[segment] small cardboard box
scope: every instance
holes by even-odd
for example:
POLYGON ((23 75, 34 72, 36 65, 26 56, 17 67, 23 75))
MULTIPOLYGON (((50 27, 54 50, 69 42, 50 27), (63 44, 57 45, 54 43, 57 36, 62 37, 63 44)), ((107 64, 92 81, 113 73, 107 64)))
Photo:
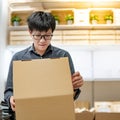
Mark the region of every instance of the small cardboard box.
POLYGON ((75 113, 76 120, 94 120, 94 112, 84 111, 83 112, 77 113, 75 113))
POLYGON ((120 120, 120 113, 110 113, 112 112, 108 113, 106 112, 107 113, 101 112, 96 112, 95 116, 95 120, 120 120))
POLYGON ((120 112, 120 101, 99 101, 94 103, 96 113, 97 112, 120 112))
POLYGON ((68 58, 60 58, 56 59, 45 59, 26 61, 14 61, 13 65, 13 69, 14 93, 16 108, 15 106, 16 112, 16 120, 74 120, 75 118, 74 110, 73 93, 73 89, 71 79, 71 75, 69 65, 68 58))
POLYGON ((100 102, 102 101, 99 101, 94 103, 96 113, 97 112, 112 112, 112 102, 104 101, 100 102))

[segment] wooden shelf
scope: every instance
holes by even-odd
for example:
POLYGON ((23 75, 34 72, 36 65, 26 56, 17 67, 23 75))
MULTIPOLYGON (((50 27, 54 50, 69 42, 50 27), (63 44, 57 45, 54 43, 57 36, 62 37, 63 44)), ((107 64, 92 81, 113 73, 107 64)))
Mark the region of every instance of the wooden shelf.
MULTIPOLYGON (((90 24, 86 25, 58 25, 56 26, 56 30, 89 30, 100 29, 111 30, 109 29, 114 30, 120 30, 120 25, 116 25, 112 24, 111 25, 103 24, 93 25, 90 24)), ((26 26, 9 26, 8 29, 10 31, 24 31, 28 29, 28 27, 26 26)))
POLYGON ((54 14, 58 14, 58 15, 61 19, 60 24, 56 26, 56 30, 55 30, 53 38, 53 42, 60 44, 65 44, 63 45, 69 44, 73 45, 73 44, 77 45, 86 44, 120 44, 120 31, 119 33, 120 28, 120 24, 119 18, 115 19, 112 24, 105 24, 104 17, 105 14, 109 14, 110 13, 116 18, 120 13, 120 0, 112 0, 100 2, 91 2, 88 0, 60 0, 32 0, 9 0, 9 11, 10 9, 9 16, 8 37, 9 38, 8 43, 9 41, 9 45, 18 45, 22 44, 23 45, 31 43, 33 41, 29 38, 29 34, 27 34, 28 30, 28 27, 26 21, 27 17, 34 11, 40 10, 52 12, 50 13, 54 14), (12 15, 13 15, 16 14, 22 18, 22 20, 20 26, 12 26, 11 22, 10 21, 12 15), (100 19, 98 23, 99 24, 90 24, 90 19, 89 21, 90 14, 90 10, 91 12, 92 13, 99 14, 100 19), (67 25, 65 20, 64 20, 66 13, 64 12, 69 12, 73 14, 74 16, 74 23, 71 25, 67 25), (80 11, 76 12, 79 14, 75 15, 75 10, 87 10, 86 14, 87 18, 80 11), (85 18, 84 20, 81 18, 85 18), (80 17, 77 16, 79 15, 80 17))
POLYGON ((57 25, 56 29, 70 30, 75 30, 80 29, 81 30, 86 29, 87 30, 100 29, 110 30, 111 29, 120 29, 120 25, 115 25, 111 24, 111 25, 104 24, 90 25, 92 24, 84 25, 80 24, 82 25, 57 25))

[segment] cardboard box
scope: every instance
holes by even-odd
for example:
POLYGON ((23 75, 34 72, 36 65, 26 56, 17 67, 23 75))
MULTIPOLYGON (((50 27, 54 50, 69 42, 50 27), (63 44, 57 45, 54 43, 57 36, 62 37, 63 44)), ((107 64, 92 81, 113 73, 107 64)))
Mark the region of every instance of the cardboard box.
POLYGON ((120 113, 107 113, 99 112, 95 114, 95 120, 120 120, 120 113))
POLYGON ((113 101, 112 104, 112 111, 115 112, 120 112, 120 101, 113 101))
POLYGON ((14 61, 13 66, 14 64, 13 71, 14 90, 14 94, 16 106, 16 120, 74 120, 75 118, 74 108, 73 95, 73 89, 71 79, 71 75, 69 65, 68 58, 61 58, 57 59, 45 59, 26 61, 14 61))
POLYGON ((87 101, 81 101, 78 99, 79 100, 75 100, 74 103, 75 108, 83 108, 90 109, 90 103, 87 101))
POLYGON ((100 102, 95 102, 94 104, 96 113, 97 112, 120 112, 120 101, 98 101, 100 102))
POLYGON ((80 113, 77 113, 75 114, 76 120, 94 120, 94 112, 84 111, 80 113))
POLYGON ((104 101, 101 102, 101 101, 97 102, 94 103, 96 113, 97 112, 112 112, 112 102, 104 101))

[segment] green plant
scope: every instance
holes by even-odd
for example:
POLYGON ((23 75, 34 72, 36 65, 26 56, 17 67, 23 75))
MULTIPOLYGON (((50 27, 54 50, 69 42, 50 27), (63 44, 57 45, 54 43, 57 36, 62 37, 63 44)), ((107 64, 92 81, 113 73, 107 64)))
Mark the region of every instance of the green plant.
POLYGON ((70 20, 74 20, 74 16, 71 14, 67 14, 65 17, 66 22, 67 21, 70 20))
POLYGON ((111 15, 105 15, 104 20, 109 20, 113 21, 113 16, 111 15))
POLYGON ((91 22, 92 20, 96 20, 99 21, 99 17, 97 15, 91 14, 90 17, 91 22))
POLYGON ((15 15, 13 17, 12 15, 11 22, 17 21, 18 22, 20 22, 22 20, 19 16, 15 15))
POLYGON ((60 21, 60 20, 58 15, 53 15, 55 20, 60 21))

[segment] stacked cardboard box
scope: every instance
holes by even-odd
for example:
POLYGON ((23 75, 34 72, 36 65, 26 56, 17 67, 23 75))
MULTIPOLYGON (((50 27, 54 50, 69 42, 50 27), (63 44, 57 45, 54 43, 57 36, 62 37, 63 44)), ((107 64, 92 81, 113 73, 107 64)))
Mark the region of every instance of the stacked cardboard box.
POLYGON ((120 120, 120 102, 116 101, 100 101, 98 102, 99 101, 95 102, 95 112, 96 110, 95 116, 95 120, 120 120))
POLYGON ((84 111, 80 113, 75 113, 76 120, 94 120, 94 112, 84 111))
POLYGON ((95 113, 95 120, 120 120, 120 113, 113 113, 101 112, 97 112, 99 113, 95 113))
MULTIPOLYGON (((96 107, 91 109, 86 109, 85 107, 81 108, 80 107, 78 108, 77 109, 75 104, 75 112, 76 120, 120 120, 120 101, 98 101, 100 102, 96 101, 94 106, 96 107)), ((78 101, 76 102, 81 102, 79 101, 78 101)))
POLYGON ((120 101, 96 101, 94 104, 95 107, 95 111, 98 112, 120 112, 120 101))
POLYGON ((120 113, 116 113, 110 112, 111 113, 105 112, 96 112, 82 111, 84 112, 76 113, 75 114, 76 120, 120 120, 120 113))

